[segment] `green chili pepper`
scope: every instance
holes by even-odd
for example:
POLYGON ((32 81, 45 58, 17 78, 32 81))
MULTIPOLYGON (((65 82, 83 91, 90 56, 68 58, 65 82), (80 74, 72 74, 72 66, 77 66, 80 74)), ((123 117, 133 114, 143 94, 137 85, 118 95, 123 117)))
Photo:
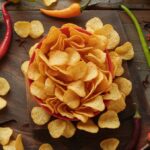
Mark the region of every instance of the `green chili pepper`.
POLYGON ((143 50, 147 61, 149 68, 150 66, 150 54, 148 45, 146 41, 143 33, 139 23, 136 17, 135 16, 126 6, 122 5, 121 4, 121 8, 129 15, 135 26, 139 36, 143 50))

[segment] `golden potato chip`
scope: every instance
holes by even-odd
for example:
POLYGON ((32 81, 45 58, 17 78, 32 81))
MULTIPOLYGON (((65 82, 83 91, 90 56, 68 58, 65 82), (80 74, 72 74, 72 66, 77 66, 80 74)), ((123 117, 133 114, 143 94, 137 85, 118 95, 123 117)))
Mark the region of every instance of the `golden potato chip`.
POLYGON ((80 104, 80 97, 71 90, 67 90, 67 92, 66 90, 63 96, 63 102, 69 106, 69 107, 73 109, 77 108, 80 104))
POLYGON ((79 96, 81 97, 85 97, 86 96, 85 85, 83 81, 81 80, 77 80, 79 81, 75 81, 69 84, 68 84, 67 88, 71 90, 79 96))
POLYGON ((108 40, 106 36, 101 35, 97 35, 98 39, 99 39, 98 42, 98 48, 99 48, 104 51, 105 50, 108 43, 108 40))
POLYGON ((119 144, 120 143, 118 139, 114 138, 109 138, 107 139, 106 139, 100 142, 100 146, 102 149, 103 150, 116 150, 119 144))
POLYGON ((65 52, 57 50, 58 51, 53 51, 50 53, 49 64, 51 66, 56 66, 54 65, 59 66, 64 65, 68 63, 69 57, 69 55, 65 52))
POLYGON ((57 98, 61 101, 63 102, 63 96, 65 91, 61 88, 57 86, 55 89, 55 93, 54 93, 57 98))
POLYGON ((10 86, 8 82, 5 78, 1 77, 0 78, 0 95, 2 96, 6 95, 9 91, 10 90, 10 86))
POLYGON ((67 48, 66 51, 69 55, 69 58, 68 65, 73 65, 78 62, 80 61, 80 55, 75 49, 71 48, 67 48))
POLYGON ((47 95, 51 96, 54 95, 55 89, 55 82, 49 78, 48 77, 45 81, 45 85, 44 90, 45 90, 47 95))
POLYGON ((16 150, 24 150, 24 148, 22 140, 22 135, 20 134, 18 134, 16 140, 15 144, 16 150))
POLYGON ((65 23, 67 24, 63 24, 61 28, 65 28, 66 27, 71 28, 69 27, 75 28, 80 27, 75 24, 71 23, 65 23))
POLYGON ((92 33, 93 33, 99 29, 103 27, 103 23, 100 18, 96 17, 95 17, 91 18, 91 19, 87 21, 86 26, 86 30, 92 33))
POLYGON ((50 144, 46 143, 45 143, 41 145, 40 144, 39 150, 54 150, 52 146, 50 144))
POLYGON ((26 75, 28 70, 29 65, 29 61, 24 61, 21 66, 21 71, 22 71, 24 75, 26 75))
POLYGON ((84 103, 83 106, 91 107, 92 108, 99 111, 103 111, 105 108, 105 104, 104 104, 102 96, 98 95, 100 96, 98 96, 93 99, 89 101, 84 103))
POLYGON ((50 6, 54 3, 58 1, 56 0, 43 0, 43 1, 45 5, 46 6, 50 6))
POLYGON ((15 144, 16 142, 17 141, 13 140, 11 141, 6 145, 3 146, 3 150, 16 150, 15 144))
POLYGON ((0 97, 0 110, 4 109, 7 105, 7 101, 4 99, 0 97))
POLYGON ((12 136, 13 132, 13 130, 11 128, 7 127, 0 127, 0 143, 1 145, 5 145, 9 143, 10 137, 12 136))
POLYGON ((131 81, 123 77, 119 77, 115 79, 114 82, 115 83, 118 85, 119 90, 125 94, 125 96, 127 96, 131 93, 132 89, 132 85, 131 81))
POLYGON ((86 123, 80 122, 77 123, 77 128, 84 131, 92 133, 97 133, 99 130, 99 128, 90 118, 86 123))
POLYGON ((14 25, 14 29, 16 33, 16 34, 22 38, 24 38, 28 37, 28 36, 30 32, 31 26, 30 22, 26 21, 17 21, 17 23, 16 21, 14 25))
POLYGON ((74 112, 73 113, 74 117, 78 119, 82 122, 84 123, 87 122, 87 121, 89 117, 85 116, 85 115, 74 112))
POLYGON ((52 121, 48 124, 48 128, 50 135, 54 138, 58 138, 63 135, 64 131, 66 128, 66 122, 62 120, 58 119, 56 119, 52 121))
POLYGON ((63 136, 66 138, 71 138, 75 133, 76 132, 76 128, 74 126, 72 122, 68 121, 66 121, 66 127, 63 133, 63 136))
POLYGON ((84 78, 83 80, 86 81, 84 82, 90 81, 97 77, 98 75, 98 70, 97 66, 93 63, 92 62, 88 62, 87 65, 88 68, 87 73, 84 78))
POLYGON ((32 21, 31 21, 30 34, 29 32, 30 37, 34 38, 35 39, 40 37, 44 32, 44 28, 42 22, 41 22, 38 20, 34 20, 32 21))
POLYGON ((38 43, 35 43, 34 45, 30 47, 29 52, 29 57, 31 58, 37 47, 38 43))
POLYGON ((121 98, 115 101, 112 101, 112 100, 108 102, 107 106, 106 104, 108 110, 111 110, 116 112, 117 113, 118 113, 124 110, 126 106, 125 99, 125 98, 122 94, 121 98))
POLYGON ((31 117, 34 123, 38 125, 42 125, 46 124, 49 120, 50 119, 50 115, 41 107, 33 107, 31 113, 31 117))
POLYGON ((98 122, 99 127, 102 128, 107 128, 114 129, 119 128, 120 124, 120 122, 118 116, 116 112, 111 110, 108 110, 108 111, 104 113, 101 115, 100 116, 98 122))
POLYGON ((127 60, 131 60, 134 56, 134 52, 132 44, 129 42, 124 43, 122 46, 117 47, 115 50, 116 54, 117 52, 118 54, 122 59, 127 60))
POLYGON ((74 65, 68 67, 67 70, 70 75, 71 75, 74 80, 78 80, 83 78, 86 74, 88 69, 87 66, 87 65, 84 61, 80 61, 78 62, 74 65))
POLYGON ((75 110, 76 113, 89 117, 94 117, 95 116, 95 112, 92 108, 84 106, 81 106, 75 110))
POLYGON ((106 100, 119 100, 117 99, 121 98, 121 94, 118 88, 118 85, 116 83, 112 83, 111 88, 108 94, 107 92, 104 96, 103 94, 103 99, 106 100))

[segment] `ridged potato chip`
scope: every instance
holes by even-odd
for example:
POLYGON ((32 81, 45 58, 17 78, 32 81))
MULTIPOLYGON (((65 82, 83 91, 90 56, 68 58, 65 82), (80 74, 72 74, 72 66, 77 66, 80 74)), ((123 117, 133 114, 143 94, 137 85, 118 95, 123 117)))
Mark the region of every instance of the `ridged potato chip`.
POLYGON ((0 110, 4 109, 7 105, 7 101, 4 99, 0 97, 0 110))
POLYGON ((55 89, 55 93, 54 93, 57 98, 61 101, 63 102, 63 96, 65 91, 61 88, 57 86, 55 89))
POLYGON ((29 65, 29 61, 24 61, 21 66, 21 70, 24 75, 26 75, 28 70, 29 65))
POLYGON ((66 138, 71 138, 75 133, 76 132, 76 128, 74 126, 72 122, 68 121, 66 121, 66 127, 63 133, 63 136, 66 138))
POLYGON ((24 150, 24 148, 22 140, 22 135, 20 134, 18 134, 16 140, 15 144, 16 150, 24 150))
POLYGON ((103 150, 116 150, 119 144, 120 143, 118 139, 114 138, 109 138, 107 139, 106 139, 100 142, 100 146, 102 149, 103 150))
POLYGON ((35 20, 31 21, 30 34, 29 32, 30 37, 34 38, 35 39, 40 37, 44 32, 44 28, 42 23, 38 20, 35 20))
POLYGON ((31 111, 31 117, 34 123, 41 126, 42 125, 46 124, 49 120, 50 119, 50 115, 41 107, 36 107, 38 106, 34 107, 33 107, 31 111))
POLYGON ((104 96, 103 94, 103 99, 106 100, 119 100, 117 99, 121 98, 121 94, 118 88, 118 85, 116 83, 112 83, 111 88, 108 94, 107 92, 104 96))
POLYGON ((3 150, 16 150, 15 144, 16 142, 17 141, 13 140, 11 141, 6 145, 3 146, 3 150))
POLYGON ((56 119, 52 121, 48 124, 48 128, 50 135, 54 138, 58 138, 63 135, 64 131, 66 128, 66 122, 64 120, 56 119))
POLYGON ((122 111, 126 108, 125 98, 122 94, 121 98, 115 101, 112 101, 112 100, 108 102, 107 106, 106 104, 108 110, 111 110, 116 112, 117 113, 121 112, 122 111))
POLYGON ((75 112, 82 115, 89 117, 93 117, 96 115, 94 113, 97 111, 93 111, 93 109, 89 107, 84 106, 80 106, 82 107, 77 108, 75 112))
POLYGON ((97 133, 99 130, 99 128, 90 118, 86 123, 80 122, 77 123, 77 128, 84 131, 92 133, 97 133))
POLYGON ((83 106, 86 106, 94 109, 99 111, 103 111, 105 108, 105 107, 102 96, 98 95, 100 96, 95 97, 95 98, 90 100, 90 101, 84 103, 83 106))
POLYGON ((83 81, 81 80, 77 80, 79 81, 75 81, 69 84, 68 84, 67 88, 71 90, 77 94, 77 95, 81 97, 85 97, 86 96, 85 85, 83 81))
POLYGON ((132 85, 131 81, 123 77, 119 77, 115 79, 114 82, 115 83, 118 85, 119 90, 125 94, 125 96, 127 96, 131 93, 132 89, 132 85))
POLYGON ((48 77, 45 81, 45 83, 44 90, 45 90, 47 95, 53 96, 55 92, 55 82, 49 78, 48 77))
POLYGON ((5 145, 9 143, 10 137, 12 136, 13 132, 13 130, 11 128, 7 127, 0 127, 0 143, 1 145, 5 145))
POLYGON ((30 47, 29 52, 29 57, 31 58, 36 49, 36 48, 38 44, 39 43, 35 43, 34 45, 30 47))
POLYGON ((61 51, 57 50, 57 51, 52 52, 54 51, 51 52, 49 58, 50 56, 49 61, 49 65, 52 66, 56 66, 54 65, 58 66, 65 65, 68 63, 69 57, 68 53, 61 51))
POLYGON ((105 112, 101 115, 100 116, 98 122, 99 127, 102 128, 107 128, 114 129, 119 128, 120 124, 120 122, 118 116, 116 112, 111 110, 107 110, 109 111, 105 112))
POLYGON ((8 82, 5 78, 1 77, 0 78, 0 94, 1 96, 5 96, 9 91, 10 90, 10 86, 8 82))
POLYGON ((78 119, 82 122, 84 123, 88 121, 87 120, 90 118, 86 116, 85 115, 74 112, 73 113, 74 117, 78 119))
POLYGON ((115 49, 115 52, 118 53, 118 54, 122 59, 127 60, 131 60, 134 56, 134 52, 132 44, 129 42, 128 42, 124 43, 124 44, 120 46, 115 49))
POLYGON ((93 33, 99 29, 103 27, 103 22, 99 19, 101 18, 95 17, 94 17, 89 20, 87 22, 85 26, 86 26, 86 30, 92 33, 93 33))
POLYGON ((48 143, 43 143, 45 144, 40 145, 39 150, 54 150, 52 146, 48 143))
POLYGON ((43 0, 43 1, 45 5, 46 6, 50 6, 54 3, 58 1, 56 0, 43 0))
POLYGON ((22 38, 25 38, 29 36, 30 32, 31 26, 30 22, 26 21, 17 21, 16 23, 15 21, 14 28, 14 29, 17 35, 18 35, 22 38))
POLYGON ((80 104, 80 97, 71 90, 67 90, 67 92, 66 90, 63 96, 63 102, 69 106, 69 107, 73 109, 77 108, 80 104))

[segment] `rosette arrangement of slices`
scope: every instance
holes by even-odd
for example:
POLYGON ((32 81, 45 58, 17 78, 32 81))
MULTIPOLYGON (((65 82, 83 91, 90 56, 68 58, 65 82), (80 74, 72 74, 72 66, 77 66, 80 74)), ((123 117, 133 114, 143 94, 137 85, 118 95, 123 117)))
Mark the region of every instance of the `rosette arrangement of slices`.
POLYGON ((72 23, 65 24, 60 28, 53 26, 50 29, 47 35, 38 43, 31 48, 29 53, 30 57, 29 67, 25 72, 30 84, 30 91, 40 104, 43 107, 51 114, 58 118, 73 120, 79 120, 85 123, 88 119, 93 117, 98 114, 100 114, 99 123, 100 128, 109 127, 109 118, 111 124, 114 120, 113 128, 119 127, 119 123, 115 125, 115 121, 118 119, 117 113, 118 113, 125 109, 126 105, 125 99, 127 95, 129 95, 132 89, 132 85, 130 81, 122 76, 124 72, 124 69, 122 65, 122 60, 129 60, 133 58, 134 54, 133 48, 131 43, 127 42, 120 46, 120 39, 119 35, 112 25, 108 24, 103 25, 102 21, 99 18, 95 17, 86 22, 86 29, 80 27, 72 23))

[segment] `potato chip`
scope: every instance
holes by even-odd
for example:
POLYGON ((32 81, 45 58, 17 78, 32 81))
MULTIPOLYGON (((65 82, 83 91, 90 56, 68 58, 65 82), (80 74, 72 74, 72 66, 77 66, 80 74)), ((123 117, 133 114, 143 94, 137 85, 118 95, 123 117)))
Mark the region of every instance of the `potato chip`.
POLYGON ((66 122, 62 120, 58 119, 56 119, 52 121, 48 124, 48 128, 50 135, 54 138, 58 138, 63 135, 64 131, 66 128, 66 122))
POLYGON ((41 145, 40 144, 39 150, 54 150, 52 146, 50 144, 46 143, 45 143, 41 145))
POLYGON ((72 122, 68 121, 66 121, 66 127, 63 133, 63 136, 66 138, 71 138, 75 133, 76 132, 76 128, 74 126, 72 122))
POLYGON ((126 106, 125 99, 125 98, 122 94, 121 98, 115 101, 112 101, 112 100, 108 102, 107 106, 106 104, 108 110, 111 110, 116 112, 117 113, 118 113, 124 110, 126 106))
POLYGON ((13 132, 13 130, 11 128, 7 127, 0 127, 0 143, 1 145, 5 145, 9 143, 10 137, 12 136, 13 132))
POLYGON ((117 47, 115 50, 116 54, 117 52, 118 54, 122 59, 127 60, 131 60, 134 56, 134 52, 132 44, 129 42, 124 43, 122 46, 117 47))
POLYGON ((81 105, 83 106, 81 106, 75 110, 76 113, 89 117, 94 117, 95 116, 95 112, 92 108, 88 107, 81 105))
POLYGON ((50 66, 56 66, 54 65, 58 66, 67 64, 69 59, 69 55, 65 52, 57 50, 58 51, 54 51, 53 53, 53 50, 50 54, 49 63, 50 66))
POLYGON ((94 63, 90 62, 88 62, 87 65, 88 68, 87 73, 85 76, 83 80, 86 81, 84 82, 90 81, 97 77, 98 75, 98 71, 97 67, 94 63))
POLYGON ((8 82, 5 78, 1 77, 0 78, 0 95, 2 96, 6 95, 9 91, 10 90, 10 86, 8 82))
POLYGON ((15 144, 16 142, 17 141, 13 140, 11 141, 6 145, 3 146, 3 150, 16 150, 15 144))
POLYGON ((33 107, 31 113, 31 117, 34 123, 38 125, 42 125, 46 124, 49 120, 50 119, 50 115, 41 107, 33 107))
POLYGON ((71 75, 74 80, 78 80, 83 78, 86 74, 88 69, 87 66, 87 65, 84 61, 80 61, 78 62, 74 65, 68 67, 67 70, 70 75, 71 75))
POLYGON ((92 33, 93 33, 99 29, 103 27, 103 23, 100 18, 96 17, 95 17, 91 18, 91 19, 87 21, 86 26, 86 30, 92 33))
POLYGON ((31 58, 37 47, 38 43, 35 43, 34 45, 30 47, 29 52, 29 57, 31 58))
POLYGON ((24 61, 21 66, 21 70, 24 75, 26 75, 28 70, 29 65, 29 61, 24 61))
POLYGON ((72 91, 71 90, 67 90, 67 92, 66 90, 63 96, 63 102, 69 106, 69 107, 73 109, 77 108, 80 104, 80 97, 72 91))
POLYGON ((103 99, 106 100, 119 100, 117 99, 121 98, 121 94, 118 88, 118 85, 116 83, 112 83, 111 88, 108 94, 107 92, 104 96, 103 94, 103 99))
POLYGON ((4 109, 7 105, 7 101, 4 99, 0 97, 0 110, 4 109))
POLYGON ((50 6, 54 3, 58 1, 56 0, 43 0, 43 1, 45 5, 46 6, 50 6))
POLYGON ((120 122, 118 116, 116 112, 111 110, 108 110, 108 111, 104 113, 101 115, 100 116, 98 122, 99 127, 102 128, 107 128, 114 129, 119 128, 120 124, 120 122))
POLYGON ((79 122, 77 124, 77 128, 84 131, 92 133, 97 133, 99 130, 98 126, 90 119, 86 122, 87 123, 79 122))
POLYGON ((40 37, 44 32, 44 28, 42 22, 38 20, 34 20, 32 21, 31 22, 31 26, 29 35, 31 35, 29 36, 35 39, 40 37))
POLYGON ((104 104, 102 96, 98 95, 100 96, 98 96, 93 99, 89 101, 84 103, 83 106, 91 107, 92 108, 99 111, 103 111, 105 108, 105 104, 104 104))
POLYGON ((87 122, 87 121, 89 117, 85 116, 85 115, 74 112, 73 113, 74 117, 78 119, 82 122, 84 123, 87 122))
POLYGON ((125 96, 127 96, 131 93, 132 89, 132 85, 131 81, 123 77, 119 77, 115 79, 114 82, 115 83, 118 85, 119 90, 125 94, 125 96))
POLYGON ((69 58, 68 65, 73 65, 78 62, 80 61, 80 55, 75 49, 71 48, 67 48, 66 51, 69 55, 69 58))
POLYGON ((51 96, 54 95, 55 89, 55 82, 49 78, 48 77, 45 81, 45 85, 44 90, 45 90, 47 95, 51 96))
POLYGON ((27 38, 30 32, 31 26, 30 22, 26 21, 17 21, 17 23, 16 21, 14 25, 14 29, 16 33, 16 34, 22 38, 27 38))
POLYGON ((97 35, 98 39, 99 39, 98 42, 98 47, 96 47, 104 51, 105 50, 108 43, 108 40, 106 36, 101 35, 97 35))
POLYGON ((63 96, 65 91, 63 90, 64 89, 57 86, 55 89, 55 93, 54 93, 57 98, 61 101, 63 102, 63 96))
POLYGON ((100 146, 102 149, 103 150, 116 150, 119 144, 120 143, 118 139, 114 138, 109 138, 107 139, 106 139, 100 142, 100 146))
POLYGON ((74 82, 73 82, 69 84, 68 84, 67 88, 71 90, 77 94, 77 95, 81 97, 85 97, 86 95, 85 86, 83 81, 79 80, 74 82))
POLYGON ((24 148, 22 140, 22 135, 20 134, 18 134, 16 140, 15 144, 16 150, 24 150, 24 148))

